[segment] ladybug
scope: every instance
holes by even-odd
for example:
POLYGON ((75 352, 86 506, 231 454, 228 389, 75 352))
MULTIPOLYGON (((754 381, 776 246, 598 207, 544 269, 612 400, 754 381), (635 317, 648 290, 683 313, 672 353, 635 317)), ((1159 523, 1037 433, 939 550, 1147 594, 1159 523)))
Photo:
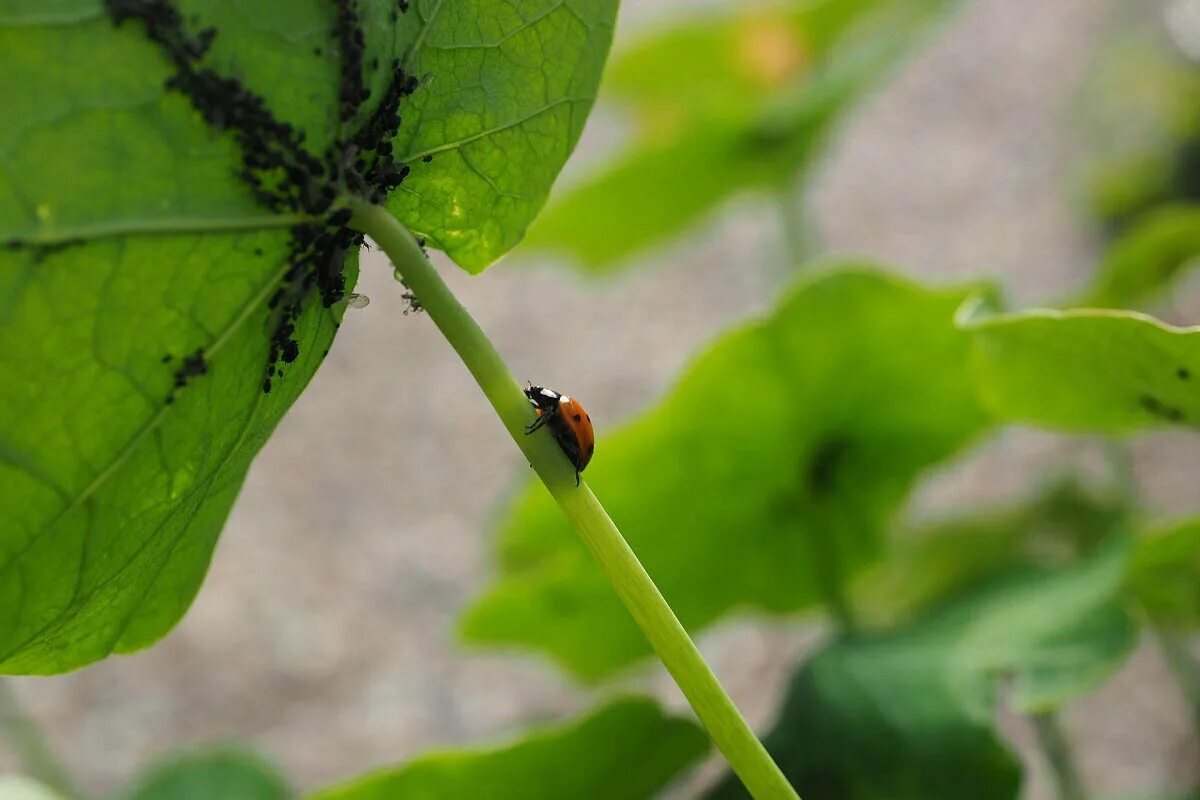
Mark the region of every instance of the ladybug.
POLYGON ((576 470, 576 486, 580 483, 579 475, 587 466, 594 452, 595 437, 590 417, 578 402, 572 398, 547 388, 530 384, 525 388, 524 392, 538 416, 537 420, 526 428, 526 433, 530 434, 542 427, 547 427, 562 450, 576 470))

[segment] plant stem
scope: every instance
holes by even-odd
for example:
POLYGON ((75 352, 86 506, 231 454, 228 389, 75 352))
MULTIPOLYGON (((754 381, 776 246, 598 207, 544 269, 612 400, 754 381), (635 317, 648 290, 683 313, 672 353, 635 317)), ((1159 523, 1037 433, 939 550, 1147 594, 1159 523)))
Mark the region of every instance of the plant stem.
POLYGON ((1111 439, 1106 439, 1103 444, 1105 453, 1112 475, 1113 486, 1119 497, 1126 506, 1128 511, 1136 510, 1140 505, 1140 493, 1137 483, 1132 449, 1130 444, 1126 441, 1111 439))
POLYGON ((1060 800, 1087 800, 1084 785, 1057 715, 1053 712, 1045 712, 1032 715, 1032 720, 1040 747, 1050 766, 1060 800))
POLYGON ((1154 633, 1168 666, 1169 671, 1187 702, 1191 711, 1193 725, 1196 732, 1200 735, 1200 665, 1191 653, 1182 634, 1160 627, 1155 627, 1154 633))
POLYGON ((794 270, 802 265, 816 250, 815 244, 816 234, 808 222, 803 196, 798 180, 793 180, 778 189, 776 193, 783 244, 785 275, 791 276, 794 270))
POLYGON ((72 779, 64 765, 56 758, 35 722, 21 707, 13 691, 10 681, 0 679, 0 731, 12 744, 21 760, 28 775, 64 797, 75 798, 81 796, 75 791, 72 779))
MULTIPOLYGON (((1187 703, 1191 713, 1193 729, 1200 735, 1200 665, 1189 651, 1185 638, 1179 632, 1157 625, 1150 625, 1151 629, 1168 667, 1168 671, 1187 703)), ((1142 504, 1137 481, 1132 448, 1129 442, 1109 439, 1105 443, 1108 460, 1114 476, 1114 485, 1129 509, 1136 509, 1142 504)))
POLYGON ((843 635, 855 633, 858 627, 856 617, 848 593, 836 542, 832 541, 827 531, 835 528, 818 524, 804 526, 807 535, 811 557, 816 568, 816 576, 822 597, 830 614, 843 635))
POLYGON ((576 474, 547 431, 527 436, 524 428, 536 419, 530 405, 493 345, 438 275, 409 231, 383 208, 359 202, 355 207, 351 224, 370 237, 387 254, 409 288, 469 370, 516 443, 587 546, 729 764, 756 800, 798 800, 797 795, 738 711, 621 534, 586 484, 575 486, 576 474))

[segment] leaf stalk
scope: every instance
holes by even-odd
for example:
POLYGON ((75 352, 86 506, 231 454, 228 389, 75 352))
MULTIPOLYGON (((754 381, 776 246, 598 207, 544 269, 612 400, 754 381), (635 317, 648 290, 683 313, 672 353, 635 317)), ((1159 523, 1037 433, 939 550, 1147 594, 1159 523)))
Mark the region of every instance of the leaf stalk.
POLYGON ((467 367, 509 433, 584 542, 686 698, 710 736, 755 800, 798 800, 798 796, 754 734, 599 501, 585 482, 576 487, 574 470, 546 430, 527 436, 524 429, 536 419, 531 407, 494 346, 442 280, 411 233, 384 208, 361 201, 354 205, 351 225, 368 236, 387 254, 406 285, 467 367))
POLYGON ((56 756, 32 716, 22 708, 13 689, 11 680, 0 680, 0 731, 9 741, 20 758, 24 768, 28 775, 64 797, 79 797, 69 772, 56 756))

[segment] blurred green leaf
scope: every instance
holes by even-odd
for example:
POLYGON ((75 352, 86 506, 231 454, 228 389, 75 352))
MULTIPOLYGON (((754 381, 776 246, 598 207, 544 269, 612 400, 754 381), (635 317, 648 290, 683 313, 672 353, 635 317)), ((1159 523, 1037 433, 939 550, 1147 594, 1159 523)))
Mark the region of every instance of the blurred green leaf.
POLYGON ((1085 182, 1093 213, 1112 230, 1120 231, 1156 206, 1165 203, 1200 200, 1200 71, 1171 45, 1161 27, 1161 5, 1147 4, 1124 9, 1129 18, 1120 28, 1122 34, 1111 43, 1089 72, 1080 113, 1086 146, 1085 182))
POLYGON ((656 704, 648 699, 630 698, 614 702, 572 723, 533 731, 504 746, 489 749, 450 751, 423 756, 405 765, 378 770, 349 783, 319 791, 310 800, 560 800, 566 799, 639 800, 653 796, 679 773, 705 755, 710 744, 700 727, 683 719, 665 716, 656 704))
MULTIPOLYGON (((1134 644, 1134 626, 1117 598, 1128 548, 1116 540, 1091 559, 1065 571, 1027 570, 1016 571, 949 603, 909 627, 888 634, 833 643, 803 665, 794 678, 778 721, 764 741, 804 800, 959 800, 968 786, 972 800, 1013 800, 1019 791, 1020 767, 994 730, 993 719, 1000 683, 1010 683, 1012 704, 1026 714, 1053 709, 1091 689, 1120 665, 1134 644)), ((709 796, 724 800, 746 796, 738 783, 728 778, 709 796)))
POLYGON ((638 146, 620 155, 615 163, 584 186, 568 193, 548 207, 531 227, 527 245, 568 251, 587 269, 605 269, 615 267, 620 259, 683 230, 748 183, 758 184, 771 179, 770 163, 758 160, 753 150, 738 151, 742 131, 736 127, 729 129, 712 125, 700 135, 638 146))
POLYGON ((874 627, 893 626, 920 611, 964 591, 993 574, 1018 565, 1066 563, 1092 550, 1102 539, 1127 527, 1130 510, 1120 501, 1084 488, 1075 480, 1063 480, 1036 494, 1027 502, 1006 507, 976 509, 955 517, 893 533, 881 558, 865 570, 854 582, 852 600, 860 622, 874 627))
POLYGON ((44 785, 30 778, 19 775, 0 775, 0 800, 67 800, 44 785))
POLYGON ((188 753, 166 759, 152 766, 130 791, 119 795, 119 800, 251 800, 286 800, 294 795, 275 768, 250 750, 222 747, 205 751, 188 753))
POLYGON ((973 341, 973 367, 977 386, 985 403, 999 418, 1070 431, 1128 432, 1156 425, 1173 424, 1195 425, 1200 419, 1200 396, 1194 386, 1200 378, 1200 329, 1177 329, 1135 312, 1096 310, 1034 310, 961 321, 973 341))
MULTIPOLYGON (((885 528, 920 472, 958 451, 988 425, 969 380, 967 337, 953 327, 952 315, 969 290, 928 290, 880 272, 850 267, 807 280, 788 293, 771 315, 725 334, 687 370, 672 393, 654 409, 615 433, 603 433, 588 479, 684 624, 697 631, 735 608, 748 606, 779 612, 815 606, 827 598, 832 584, 849 578, 876 555, 885 528)), ((511 643, 539 649, 585 680, 596 680, 648 654, 648 646, 572 530, 544 491, 532 486, 520 495, 500 529, 500 579, 461 621, 467 639, 478 642, 511 643)))
POLYGON ((1167 205, 1149 212, 1132 224, 1110 247, 1100 265, 1094 284, 1078 305, 1118 308, 1139 305, 1168 289, 1182 271, 1195 264, 1200 255, 1200 205, 1167 205))
MULTIPOLYGON (((304 216, 261 209, 239 174, 244 154, 233 133, 211 128, 187 98, 169 87, 175 66, 139 20, 114 26, 101 0, 15 0, 0 8, 0 285, 0 672, 53 673, 150 644, 173 627, 196 593, 227 514, 253 457, 314 372, 332 341, 342 305, 326 309, 309 292, 293 334, 301 353, 264 395, 272 337, 283 323, 272 298, 292 279, 293 228, 304 216), (185 357, 200 371, 178 392, 172 387, 185 357)), ((393 0, 361 0, 369 113, 390 79, 393 56, 425 80, 400 108, 406 120, 393 146, 414 170, 391 205, 467 268, 479 269, 515 244, 575 142, 590 104, 609 43, 616 0, 420 0, 402 15, 393 0)), ((226 2, 187 0, 179 4, 183 26, 193 38, 210 26, 216 32, 202 67, 242 81, 278 119, 301 131, 313 157, 343 158, 325 146, 353 132, 338 129, 340 70, 332 0, 226 2)), ((356 255, 346 267, 353 286, 356 255)))
POLYGON ((687 229, 730 197, 755 188, 794 188, 797 179, 807 172, 833 126, 857 99, 874 86, 928 25, 953 4, 953 0, 886 0, 874 4, 851 0, 725 11, 654 34, 615 58, 606 77, 607 96, 630 112, 638 129, 633 141, 612 165, 558 199, 536 222, 529 237, 531 246, 566 251, 588 270, 613 269, 619 260, 687 229))
POLYGON ((1189 519, 1154 528, 1138 539, 1132 556, 1128 579, 1129 590, 1148 614, 1158 623, 1193 627, 1200 626, 1200 519, 1189 519))

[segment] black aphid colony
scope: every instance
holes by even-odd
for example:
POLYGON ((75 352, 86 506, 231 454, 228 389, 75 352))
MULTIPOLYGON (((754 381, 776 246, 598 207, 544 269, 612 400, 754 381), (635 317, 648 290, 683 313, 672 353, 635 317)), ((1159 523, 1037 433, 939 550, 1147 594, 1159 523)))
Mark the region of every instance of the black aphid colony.
MULTIPOLYGON (((420 81, 405 72, 396 58, 387 63, 391 77, 371 111, 367 108, 371 95, 364 73, 366 37, 356 0, 330 0, 334 16, 330 49, 339 56, 338 136, 320 157, 306 149, 304 132, 275 117, 261 96, 235 78, 222 75, 205 65, 205 59, 220 32, 212 27, 197 29, 196 19, 186 20, 170 0, 105 0, 106 11, 117 26, 134 19, 144 25, 148 38, 157 44, 174 67, 166 87, 184 94, 211 127, 231 132, 243 153, 239 174, 260 204, 276 212, 305 215, 313 220, 293 227, 288 270, 268 303, 271 335, 263 391, 270 392, 273 377, 282 377, 281 365, 293 363, 301 354, 295 326, 308 298, 316 296, 326 308, 345 297, 344 263, 350 250, 362 246, 363 236, 348 227, 350 210, 336 207, 339 200, 353 195, 378 204, 409 175, 410 166, 396 163, 392 143, 402 122, 398 109, 403 99, 417 90, 420 81)), ((183 373, 187 360, 176 374, 177 388, 204 371, 183 373)), ((406 13, 409 4, 400 0, 395 13, 406 13)), ((382 64, 374 55, 369 62, 373 71, 382 64)), ((318 46, 313 52, 319 57, 325 51, 318 46)))

